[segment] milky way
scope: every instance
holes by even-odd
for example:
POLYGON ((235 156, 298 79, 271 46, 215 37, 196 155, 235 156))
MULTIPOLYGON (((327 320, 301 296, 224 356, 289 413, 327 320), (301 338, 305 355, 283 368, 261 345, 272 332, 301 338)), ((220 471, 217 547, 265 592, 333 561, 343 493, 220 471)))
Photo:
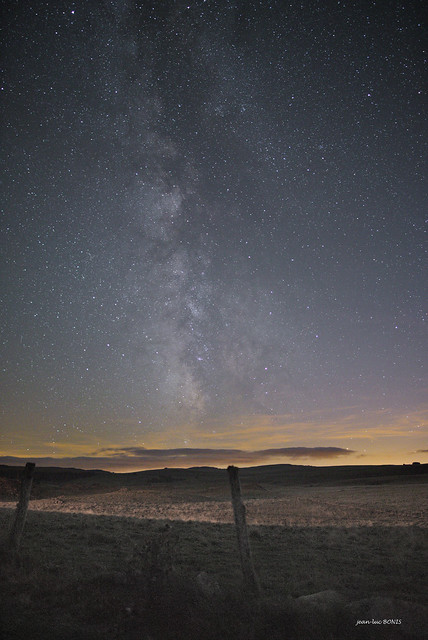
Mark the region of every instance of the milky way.
MULTIPOLYGON (((204 446, 197 436, 228 431, 228 424, 261 424, 257 442, 248 440, 248 448, 263 450, 263 426, 320 412, 344 411, 358 417, 335 439, 291 429, 276 433, 275 446, 343 446, 365 411, 410 415, 408 434, 417 432, 426 382, 426 270, 423 163, 425 140, 421 2, 394 5, 389 11, 374 2, 213 2, 31 2, 9 6, 4 48, 3 101, 2 313, 3 454, 54 453, 90 452, 84 442, 106 447, 153 441, 154 446, 204 446)), ((401 446, 405 454, 421 445, 410 440, 401 446)))

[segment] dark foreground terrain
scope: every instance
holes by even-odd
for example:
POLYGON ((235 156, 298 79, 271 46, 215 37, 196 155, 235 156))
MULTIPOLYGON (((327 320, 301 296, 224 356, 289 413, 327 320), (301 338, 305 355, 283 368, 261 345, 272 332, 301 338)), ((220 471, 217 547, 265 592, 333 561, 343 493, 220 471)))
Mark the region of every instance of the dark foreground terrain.
POLYGON ((3 550, 0 580, 2 587, 0 637, 5 640, 37 639, 66 640, 179 640, 196 638, 245 640, 358 639, 420 639, 428 637, 428 610, 425 593, 428 554, 426 510, 427 502, 426 467, 361 467, 321 468, 278 466, 241 470, 243 497, 247 505, 250 541, 261 595, 256 601, 244 593, 225 471, 208 469, 168 470, 127 475, 57 470, 39 470, 19 556, 14 560, 5 552, 7 533, 13 518, 18 480, 15 468, 0 469, 3 491, 0 516, 3 550))

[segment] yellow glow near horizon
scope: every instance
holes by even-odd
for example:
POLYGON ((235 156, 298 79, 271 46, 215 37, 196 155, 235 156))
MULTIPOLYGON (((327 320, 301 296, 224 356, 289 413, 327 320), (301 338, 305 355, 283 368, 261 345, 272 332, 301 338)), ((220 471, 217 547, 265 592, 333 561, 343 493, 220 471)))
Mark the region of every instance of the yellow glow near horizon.
POLYGON ((143 464, 127 450, 137 447, 153 450, 196 449, 212 450, 212 456, 209 452, 198 457, 197 452, 192 457, 170 459, 155 456, 151 468, 200 465, 227 466, 232 458, 218 449, 233 449, 241 451, 242 466, 288 463, 297 464, 308 464, 316 466, 354 464, 408 464, 414 461, 428 462, 427 428, 428 422, 427 406, 421 406, 410 412, 393 412, 385 410, 362 410, 355 407, 344 407, 321 411, 306 412, 297 417, 293 414, 275 415, 242 415, 228 421, 214 420, 203 430, 194 425, 160 431, 147 432, 140 439, 135 436, 121 440, 118 431, 102 439, 93 434, 89 435, 76 431, 74 437, 61 438, 61 433, 53 442, 40 437, 41 433, 47 434, 43 426, 29 433, 18 433, 7 439, 3 436, 1 443, 0 456, 14 456, 20 458, 51 458, 63 467, 62 459, 70 466, 73 458, 90 458, 94 467, 107 468, 126 471, 149 468, 147 459, 143 464), (347 455, 318 457, 277 455, 258 457, 254 452, 270 449, 281 449, 291 447, 334 447, 356 451, 347 455), (244 464, 246 456, 250 462, 244 464))

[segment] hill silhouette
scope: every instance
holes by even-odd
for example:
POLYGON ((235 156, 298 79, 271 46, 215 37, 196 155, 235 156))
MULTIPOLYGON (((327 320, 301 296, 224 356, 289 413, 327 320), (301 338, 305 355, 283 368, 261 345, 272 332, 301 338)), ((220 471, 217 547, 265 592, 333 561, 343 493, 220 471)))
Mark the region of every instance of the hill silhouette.
MULTIPOLYGON (((36 467, 33 486, 32 498, 41 498, 61 494, 102 493, 119 490, 123 488, 137 488, 156 484, 173 486, 177 485, 183 488, 202 486, 223 487, 228 485, 226 470, 214 467, 203 466, 188 468, 168 468, 126 473, 118 473, 100 470, 85 470, 74 468, 48 467, 36 467)), ((303 486, 384 484, 416 482, 425 482, 428 478, 428 464, 408 465, 357 465, 316 467, 307 465, 278 464, 244 468, 239 469, 242 487, 260 487, 303 486)), ((0 465, 0 499, 15 499, 24 467, 0 465)))

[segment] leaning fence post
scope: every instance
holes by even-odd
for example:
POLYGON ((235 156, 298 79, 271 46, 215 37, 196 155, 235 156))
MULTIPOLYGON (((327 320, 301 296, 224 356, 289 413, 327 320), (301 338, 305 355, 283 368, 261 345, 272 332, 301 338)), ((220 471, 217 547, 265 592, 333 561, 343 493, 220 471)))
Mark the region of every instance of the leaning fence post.
POLYGON ((249 594, 257 597, 259 594, 259 586, 253 565, 246 521, 246 514, 245 507, 241 498, 241 490, 239 478, 239 468, 230 465, 227 469, 231 487, 232 501, 240 558, 244 581, 244 586, 249 594))
POLYGON ((9 549, 15 553, 18 552, 24 527, 27 513, 33 479, 35 467, 35 463, 27 463, 25 469, 21 485, 19 501, 16 509, 14 522, 9 537, 9 549))

